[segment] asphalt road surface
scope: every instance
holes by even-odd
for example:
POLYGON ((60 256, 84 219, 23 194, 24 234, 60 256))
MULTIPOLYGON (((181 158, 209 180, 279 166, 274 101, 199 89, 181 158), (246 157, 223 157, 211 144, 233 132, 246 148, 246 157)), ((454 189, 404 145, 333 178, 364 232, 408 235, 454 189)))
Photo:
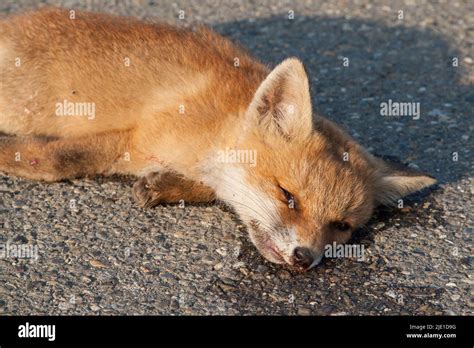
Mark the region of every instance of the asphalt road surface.
POLYGON ((288 56, 296 56, 303 60, 311 78, 313 103, 317 113, 342 124, 351 134, 374 153, 393 156, 436 176, 440 181, 439 186, 406 199, 403 208, 379 209, 370 223, 356 234, 354 241, 364 245, 365 259, 328 259, 312 271, 302 274, 264 260, 249 241, 245 229, 228 209, 222 206, 160 206, 146 211, 137 207, 131 197, 132 178, 94 178, 47 184, 0 175, 0 244, 26 244, 37 248, 37 260, 23 260, 7 255, 0 259, 0 314, 274 314, 325 315, 472 314, 473 161, 474 59, 474 2, 470 1, 330 1, 191 1, 32 1, 0 0, 0 17, 49 4, 128 15, 186 25, 205 23, 246 46, 258 58, 272 66, 288 56), (380 103, 389 100, 420 103, 420 118, 380 116, 380 103), (343 66, 344 58, 349 58, 349 66, 343 66), (178 20, 181 9, 186 17, 178 20))

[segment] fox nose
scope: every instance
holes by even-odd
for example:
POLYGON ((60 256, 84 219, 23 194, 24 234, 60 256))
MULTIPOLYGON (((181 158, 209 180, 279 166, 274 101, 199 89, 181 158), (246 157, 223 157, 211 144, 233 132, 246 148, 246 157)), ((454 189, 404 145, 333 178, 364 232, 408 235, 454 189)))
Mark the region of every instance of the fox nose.
POLYGON ((312 253, 310 249, 309 248, 301 247, 296 247, 293 253, 293 257, 294 265, 302 268, 305 269, 309 268, 313 264, 314 258, 312 253))

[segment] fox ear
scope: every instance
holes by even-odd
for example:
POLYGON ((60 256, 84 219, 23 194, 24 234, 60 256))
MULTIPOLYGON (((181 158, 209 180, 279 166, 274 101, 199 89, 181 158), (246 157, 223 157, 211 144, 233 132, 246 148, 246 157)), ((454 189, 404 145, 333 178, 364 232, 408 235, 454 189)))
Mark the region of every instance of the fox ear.
POLYGON ((377 158, 375 163, 377 167, 376 170, 375 191, 375 199, 378 204, 393 205, 397 199, 398 199, 432 185, 438 181, 435 178, 427 174, 417 171, 398 163, 389 163, 377 158))
POLYGON ((257 121, 258 125, 266 131, 281 135, 288 140, 307 137, 312 131, 312 113, 311 100, 309 90, 308 78, 302 63, 297 58, 289 58, 278 65, 266 78, 261 84, 257 90, 248 110, 251 118, 257 121))

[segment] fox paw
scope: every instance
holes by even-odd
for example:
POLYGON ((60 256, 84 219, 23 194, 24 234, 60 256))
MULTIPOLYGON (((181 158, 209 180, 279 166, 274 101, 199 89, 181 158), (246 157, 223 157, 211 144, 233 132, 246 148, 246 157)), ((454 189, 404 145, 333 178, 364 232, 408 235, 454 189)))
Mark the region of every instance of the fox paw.
POLYGON ((150 208, 159 204, 160 202, 160 193, 156 184, 159 174, 152 173, 136 181, 133 186, 132 193, 134 199, 136 203, 142 207, 146 208, 150 208))

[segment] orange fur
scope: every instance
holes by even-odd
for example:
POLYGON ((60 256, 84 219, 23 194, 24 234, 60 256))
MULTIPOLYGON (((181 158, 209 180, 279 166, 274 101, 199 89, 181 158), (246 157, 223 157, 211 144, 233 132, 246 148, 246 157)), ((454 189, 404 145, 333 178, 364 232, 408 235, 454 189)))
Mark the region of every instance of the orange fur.
POLYGON ((228 40, 203 27, 190 31, 162 24, 140 22, 134 19, 77 11, 74 20, 66 10, 48 9, 0 20, 0 131, 11 136, 0 138, 0 170, 33 179, 52 181, 84 175, 121 173, 142 177, 134 187, 134 196, 141 205, 180 201, 210 201, 217 197, 231 205, 249 227, 251 239, 264 256, 274 262, 297 263, 294 256, 296 248, 307 248, 306 255, 317 260, 326 243, 347 241, 354 229, 368 220, 376 203, 385 203, 434 183, 434 179, 420 173, 397 171, 369 154, 335 125, 321 117, 313 121, 308 79, 302 63, 295 59, 288 59, 271 71, 228 40), (94 114, 66 116, 58 114, 58 105, 64 101, 65 105, 86 104, 94 108, 94 114), (217 160, 225 149, 257 154, 256 163, 217 160), (350 225, 350 230, 334 231, 340 221, 350 225), (294 198, 297 207, 287 207, 294 198))

